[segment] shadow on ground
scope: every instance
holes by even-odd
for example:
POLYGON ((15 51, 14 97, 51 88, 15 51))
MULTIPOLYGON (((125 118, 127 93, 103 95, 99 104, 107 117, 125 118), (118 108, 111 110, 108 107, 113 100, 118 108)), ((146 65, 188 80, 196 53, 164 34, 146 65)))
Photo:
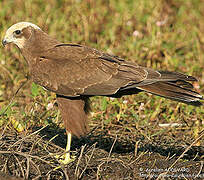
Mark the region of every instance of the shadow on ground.
MULTIPOLYGON (((104 131, 97 131, 97 133, 91 132, 85 137, 78 138, 73 136, 72 141, 72 150, 76 149, 80 149, 83 145, 91 146, 95 144, 96 144, 96 148, 109 152, 111 148, 112 148, 111 152, 119 154, 134 153, 135 151, 140 152, 146 152, 157 153, 163 156, 170 157, 175 156, 173 157, 177 157, 181 155, 185 150, 187 146, 187 144, 185 147, 172 145, 160 145, 159 146, 160 142, 146 142, 144 137, 135 137, 135 141, 133 141, 129 139, 122 139, 119 137, 108 135, 107 136, 107 131, 103 130, 104 131), (138 146, 136 148, 136 142, 139 142, 138 146)), ((66 145, 66 140, 67 138, 66 133, 64 129, 57 128, 57 131, 55 126, 54 128, 48 126, 48 127, 39 132, 41 133, 39 134, 43 136, 45 140, 49 140, 53 137, 57 135, 58 135, 53 141, 56 145, 61 147, 65 149, 66 145)), ((203 160, 204 148, 203 146, 192 146, 184 155, 182 158, 184 160, 189 160, 193 159, 194 161, 198 161, 203 160)), ((39 129, 39 127, 35 129, 39 129)))

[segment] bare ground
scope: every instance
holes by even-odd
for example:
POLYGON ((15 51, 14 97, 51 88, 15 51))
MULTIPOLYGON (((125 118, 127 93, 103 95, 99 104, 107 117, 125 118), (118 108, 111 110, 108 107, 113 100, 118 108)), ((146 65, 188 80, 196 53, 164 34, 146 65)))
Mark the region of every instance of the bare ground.
MULTIPOLYGON (((76 156, 75 161, 65 166, 61 165, 57 159, 50 153, 59 154, 63 154, 66 143, 66 135, 64 130, 59 129, 56 131, 56 127, 49 126, 44 128, 36 128, 26 134, 19 134, 6 128, 2 129, 0 141, 0 166, 1 172, 24 179, 69 179, 73 180, 78 179, 88 180, 93 179, 106 179, 110 180, 127 179, 200 179, 204 178, 204 170, 203 166, 204 150, 204 146, 192 146, 201 139, 204 133, 201 133, 197 140, 189 144, 188 139, 180 141, 186 135, 186 130, 178 130, 176 136, 172 142, 171 130, 165 129, 169 134, 156 136, 154 140, 151 140, 139 133, 137 134, 128 133, 125 135, 120 133, 113 135, 107 131, 99 129, 95 129, 85 137, 78 139, 73 137, 72 146, 72 155, 76 156), (51 138, 57 135, 57 137, 51 138)), ((4 177, 5 180, 9 177, 4 177)), ((1 179, 3 180, 2 174, 1 179)))

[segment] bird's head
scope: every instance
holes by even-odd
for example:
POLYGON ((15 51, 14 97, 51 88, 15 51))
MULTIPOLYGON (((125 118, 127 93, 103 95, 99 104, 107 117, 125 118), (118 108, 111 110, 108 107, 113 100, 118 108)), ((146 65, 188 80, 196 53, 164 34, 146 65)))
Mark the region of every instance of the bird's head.
POLYGON ((32 23, 28 22, 20 22, 13 25, 7 30, 3 40, 2 39, 2 43, 5 47, 6 44, 13 43, 19 47, 21 49, 23 48, 26 42, 26 40, 30 39, 33 31, 36 29, 40 30, 40 28, 36 25, 32 23))

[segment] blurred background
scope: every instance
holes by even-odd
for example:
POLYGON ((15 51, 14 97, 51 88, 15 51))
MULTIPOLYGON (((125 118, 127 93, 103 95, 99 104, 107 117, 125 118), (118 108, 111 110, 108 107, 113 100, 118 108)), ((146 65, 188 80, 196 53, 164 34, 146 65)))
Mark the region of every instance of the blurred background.
MULTIPOLYGON (((120 1, 116 0, 110 1, 74 0, 58 1, 50 0, 49 3, 39 0, 26 1, 16 0, 14 1, 8 0, 6 1, 0 1, 0 34, 2 38, 7 28, 16 23, 22 21, 28 21, 36 24, 49 34, 62 42, 72 42, 90 46, 109 53, 114 54, 126 59, 151 68, 182 72, 196 77, 199 81, 194 83, 196 90, 204 95, 204 55, 203 51, 204 47, 204 2, 197 0, 186 1, 164 0, 155 1, 143 0, 128 0, 120 1)), ((4 112, 0 120, 0 126, 9 120, 14 122, 18 121, 22 123, 23 129, 28 128, 34 124, 47 123, 58 120, 58 111, 54 108, 55 95, 28 81, 20 90, 14 99, 11 99, 17 90, 26 79, 28 72, 26 63, 16 47, 10 46, 6 48, 0 47, 0 104, 1 112, 4 112), (6 106, 10 103, 9 107, 6 106)), ((186 123, 190 126, 195 126, 197 123, 202 129, 204 124, 204 111, 203 107, 197 108, 150 95, 142 92, 141 94, 120 99, 112 99, 105 97, 98 97, 92 98, 92 108, 93 112, 91 117, 93 125, 100 123, 100 126, 116 124, 128 126, 143 125, 149 126, 152 123, 173 122, 182 123, 186 123)))
MULTIPOLYGON (((196 77, 199 81, 194 83, 196 90, 204 95, 204 55, 203 51, 204 47, 204 1, 192 0, 187 1, 183 0, 161 0, 157 1, 141 0, 126 0, 122 1, 116 0, 109 1, 77 0, 61 0, 57 1, 51 0, 47 2, 39 0, 26 1, 16 0, 2 0, 0 4, 1 9, 0 14, 0 36, 3 37, 6 30, 15 23, 22 21, 28 21, 36 24, 49 34, 62 42, 70 42, 77 43, 93 47, 106 52, 117 55, 129 61, 133 61, 143 66, 159 69, 182 72, 196 77)), ((202 129, 204 125, 204 108, 189 106, 145 93, 141 93, 138 95, 124 97, 120 99, 112 99, 105 97, 96 97, 92 98, 92 109, 90 125, 94 127, 98 125, 102 128, 106 126, 115 128, 120 127, 119 131, 125 132, 127 128, 134 132, 136 127, 144 126, 145 127, 158 126, 159 123, 167 123, 171 122, 181 124, 185 124, 185 128, 189 130, 188 134, 194 134, 202 129)), ((37 125, 41 125, 59 121, 59 113, 55 106, 55 95, 45 91, 40 87, 27 80, 28 72, 27 65, 17 49, 12 46, 0 49, 0 110, 1 114, 0 118, 0 127, 11 121, 10 125, 19 123, 23 126, 18 131, 23 131, 37 125), (19 92, 13 97, 16 92, 20 87, 19 92), (22 88, 21 85, 26 82, 22 88)))
MULTIPOLYGON (((2 39, 7 29, 15 23, 22 21, 28 21, 37 25, 50 35, 57 38, 60 42, 68 42, 77 43, 92 47, 102 51, 122 57, 128 61, 132 61, 150 68, 181 72, 196 77, 199 81, 194 83, 195 89, 204 96, 204 0, 159 0, 155 1, 149 0, 60 0, 57 1, 53 0, 46 1, 36 0, 25 1, 19 0, 0 0, 0 37, 2 39)), ((150 144, 178 146, 185 146, 193 142, 200 134, 204 126, 204 107, 195 107, 168 100, 145 93, 141 93, 137 95, 127 96, 120 99, 116 99, 105 97, 95 97, 91 98, 92 104, 92 111, 90 115, 90 129, 94 135, 103 134, 104 138, 108 137, 114 139, 115 135, 120 139, 125 139, 132 145, 142 146, 146 143, 150 144)), ((60 114, 55 104, 55 94, 46 91, 29 80, 27 80, 28 74, 27 64, 17 48, 12 45, 6 47, 0 46, 0 124, 1 130, 5 130, 14 131, 18 134, 31 132, 34 127, 55 124, 63 129, 63 124, 60 119, 60 114)), ((202 137, 193 145, 204 146, 204 141, 202 137)), ((106 150, 113 144, 102 141, 106 150)), ((201 154, 200 159, 204 158, 201 154)))

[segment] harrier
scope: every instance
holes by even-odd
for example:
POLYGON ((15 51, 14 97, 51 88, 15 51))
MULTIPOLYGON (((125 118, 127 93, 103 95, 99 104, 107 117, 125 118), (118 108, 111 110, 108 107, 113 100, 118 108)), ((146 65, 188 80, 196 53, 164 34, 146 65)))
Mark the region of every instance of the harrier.
MULTIPOLYGON (((81 136, 85 134, 87 130, 87 110, 89 97, 94 96, 99 96, 120 97, 124 95, 136 94, 141 91, 147 92, 170 99, 193 105, 201 105, 200 100, 204 98, 200 94, 193 90, 193 85, 189 82, 196 81, 194 77, 182 74, 177 72, 159 71, 137 65, 136 63, 125 61, 117 56, 111 55, 83 45, 68 43, 61 43, 44 32, 36 25, 29 22, 20 22, 13 25, 8 29, 2 42, 4 46, 9 43, 13 43, 17 46, 27 62, 31 78, 36 83, 51 91, 56 93, 57 102, 68 135, 66 151, 69 152, 71 144, 71 135, 81 136)), ((66 153, 64 163, 71 162, 70 153, 66 153)))

